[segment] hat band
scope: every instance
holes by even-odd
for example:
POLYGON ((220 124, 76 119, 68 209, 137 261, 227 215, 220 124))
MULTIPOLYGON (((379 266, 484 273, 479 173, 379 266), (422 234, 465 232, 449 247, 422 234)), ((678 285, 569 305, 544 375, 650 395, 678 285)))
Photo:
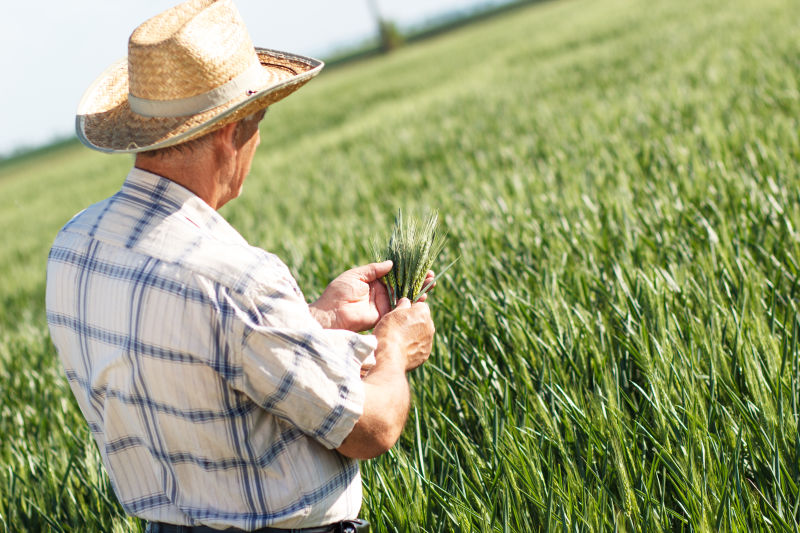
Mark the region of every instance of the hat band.
POLYGON ((208 92, 185 98, 170 100, 156 100, 138 97, 129 93, 128 102, 131 110, 140 115, 148 117, 177 117, 195 115, 226 103, 243 94, 257 92, 252 89, 264 86, 264 77, 263 68, 259 62, 255 62, 252 66, 228 82, 208 92))

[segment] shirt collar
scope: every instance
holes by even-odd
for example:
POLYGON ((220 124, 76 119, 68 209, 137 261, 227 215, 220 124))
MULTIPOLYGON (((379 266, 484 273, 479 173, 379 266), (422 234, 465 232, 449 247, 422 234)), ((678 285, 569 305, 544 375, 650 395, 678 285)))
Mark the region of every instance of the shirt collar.
POLYGON ((147 202, 167 206, 169 211, 174 212, 195 226, 203 230, 212 230, 217 236, 246 243, 245 239, 215 210, 203 200, 188 189, 169 179, 148 171, 133 166, 122 186, 122 192, 142 199, 147 202))

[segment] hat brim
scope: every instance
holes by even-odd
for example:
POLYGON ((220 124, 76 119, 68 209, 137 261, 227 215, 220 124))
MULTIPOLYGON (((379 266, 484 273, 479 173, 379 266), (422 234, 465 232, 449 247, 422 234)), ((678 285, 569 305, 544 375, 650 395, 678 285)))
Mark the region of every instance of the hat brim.
POLYGON ((268 80, 265 85, 219 106, 194 115, 178 117, 146 117, 133 112, 128 103, 128 80, 127 59, 120 60, 105 71, 88 89, 81 100, 76 118, 76 130, 79 140, 88 147, 107 153, 133 153, 162 148, 188 141, 232 122, 239 120, 284 98, 301 87, 320 72, 325 64, 318 60, 293 54, 260 48, 256 48, 257 55, 268 80))

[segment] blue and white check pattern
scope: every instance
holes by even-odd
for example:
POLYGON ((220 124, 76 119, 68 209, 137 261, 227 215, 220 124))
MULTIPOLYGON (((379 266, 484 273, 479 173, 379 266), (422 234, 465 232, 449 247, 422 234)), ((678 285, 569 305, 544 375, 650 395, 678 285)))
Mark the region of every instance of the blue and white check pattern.
POLYGON ((375 350, 375 337, 338 330, 325 330, 313 319, 303 296, 285 265, 273 255, 251 246, 213 209, 179 184, 134 168, 118 193, 78 214, 59 233, 49 255, 47 279, 47 316, 51 334, 78 403, 95 438, 116 493, 127 513, 149 520, 176 524, 249 529, 266 526, 290 528, 316 526, 358 516, 362 497, 359 465, 335 452, 362 413, 364 394, 360 378, 361 363, 375 350))

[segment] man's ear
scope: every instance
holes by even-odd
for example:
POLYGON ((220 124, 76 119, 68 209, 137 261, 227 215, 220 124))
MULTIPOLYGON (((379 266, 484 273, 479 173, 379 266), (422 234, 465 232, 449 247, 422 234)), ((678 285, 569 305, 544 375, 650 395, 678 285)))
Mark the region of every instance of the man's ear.
POLYGON ((235 122, 224 126, 215 132, 215 137, 218 147, 222 149, 225 155, 231 155, 239 149, 236 143, 236 135, 237 123, 235 122))

